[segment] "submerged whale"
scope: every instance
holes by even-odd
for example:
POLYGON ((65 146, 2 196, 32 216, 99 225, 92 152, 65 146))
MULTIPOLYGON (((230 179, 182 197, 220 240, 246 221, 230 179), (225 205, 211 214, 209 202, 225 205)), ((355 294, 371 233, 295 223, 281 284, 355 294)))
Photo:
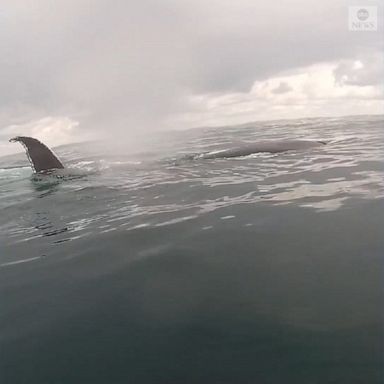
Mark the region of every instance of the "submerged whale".
POLYGON ((238 147, 231 148, 227 149, 203 153, 199 155, 195 156, 195 158, 202 159, 208 159, 229 158, 246 156, 257 153, 277 153, 290 151, 297 150, 302 150, 325 145, 327 143, 323 141, 297 140, 273 140, 269 141, 262 141, 238 147))
POLYGON ((43 173, 51 171, 57 169, 64 169, 64 166, 61 162, 56 156, 46 145, 42 143, 38 140, 34 138, 25 136, 18 136, 8 140, 11 142, 19 142, 23 145, 25 149, 32 168, 36 173, 43 173))
MULTIPOLYGON (((208 159, 229 158, 247 156, 256 153, 266 152, 269 153, 276 153, 297 150, 302 150, 327 144, 323 141, 295 140, 263 141, 223 150, 215 151, 195 155, 190 159, 208 159)), ((18 136, 9 140, 12 142, 20 142, 24 147, 33 170, 37 173, 45 173, 57 169, 64 169, 64 165, 48 147, 35 138, 24 136, 18 136)))

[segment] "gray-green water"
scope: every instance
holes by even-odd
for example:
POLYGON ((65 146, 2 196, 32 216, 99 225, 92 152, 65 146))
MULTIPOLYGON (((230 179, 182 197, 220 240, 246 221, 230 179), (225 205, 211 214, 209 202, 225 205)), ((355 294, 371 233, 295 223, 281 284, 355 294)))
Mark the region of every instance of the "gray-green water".
POLYGON ((0 159, 0 333, 0 380, 1 384, 40 383, 227 384, 315 384, 374 384, 383 383, 383 291, 384 163, 383 116, 366 116, 350 118, 270 122, 217 129, 194 130, 152 137, 151 151, 109 154, 98 144, 64 146, 56 151, 77 177, 32 179, 23 154, 0 159), (213 160, 185 160, 185 154, 227 147, 234 142, 276 138, 306 138, 330 140, 327 146, 303 152, 253 155, 245 158, 213 160))

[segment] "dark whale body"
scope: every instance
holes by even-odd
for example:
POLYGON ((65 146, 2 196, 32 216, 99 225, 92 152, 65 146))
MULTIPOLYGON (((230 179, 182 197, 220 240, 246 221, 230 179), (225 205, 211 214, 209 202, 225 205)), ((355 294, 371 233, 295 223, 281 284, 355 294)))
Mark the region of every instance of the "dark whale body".
MULTIPOLYGON (((203 153, 193 157, 195 159, 208 159, 229 158, 247 156, 256 153, 266 152, 269 153, 276 153, 297 150, 302 150, 314 147, 325 145, 326 143, 322 141, 294 140, 287 140, 285 141, 263 141, 229 149, 218 151, 203 153)), ((60 161, 47 146, 35 138, 24 136, 18 136, 9 140, 12 142, 19 142, 25 147, 27 155, 33 169, 37 173, 46 173, 55 169, 64 169, 63 165, 60 161)))
POLYGON ((9 140, 12 142, 19 142, 23 145, 26 150, 27 155, 33 169, 37 173, 42 173, 56 169, 63 169, 64 167, 60 161, 47 146, 36 139, 31 137, 22 136, 18 136, 9 140))
POLYGON ((262 141, 246 145, 240 147, 236 147, 224 150, 204 153, 196 157, 199 158, 206 159, 229 158, 247 156, 256 153, 260 153, 264 152, 269 153, 277 153, 296 150, 302 150, 311 148, 321 146, 326 144, 326 142, 320 141, 298 140, 280 140, 278 141, 262 141))

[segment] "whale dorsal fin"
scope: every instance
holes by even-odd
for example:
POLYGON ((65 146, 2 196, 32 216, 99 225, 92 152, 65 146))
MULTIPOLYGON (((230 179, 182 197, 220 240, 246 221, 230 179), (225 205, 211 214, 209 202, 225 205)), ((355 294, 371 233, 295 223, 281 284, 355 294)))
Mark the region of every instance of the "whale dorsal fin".
POLYGON ((64 167, 60 161, 47 146, 36 139, 31 137, 22 136, 18 136, 9 140, 12 142, 19 142, 23 145, 26 150, 27 155, 32 167, 35 172, 42 172, 54 169, 63 169, 64 167))

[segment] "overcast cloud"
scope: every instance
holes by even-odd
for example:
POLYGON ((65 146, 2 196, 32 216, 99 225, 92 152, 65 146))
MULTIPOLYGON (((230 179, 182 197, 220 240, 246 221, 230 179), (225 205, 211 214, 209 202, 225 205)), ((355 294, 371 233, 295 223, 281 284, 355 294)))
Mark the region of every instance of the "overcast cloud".
POLYGON ((114 134, 129 139, 130 135, 157 129, 240 123, 252 120, 354 114, 383 113, 383 11, 378 1, 361 2, 357 5, 378 5, 378 32, 352 32, 348 30, 348 6, 357 2, 344 0, 282 0, 273 2, 264 0, 151 0, 132 1, 124 0, 13 0, 2 1, 0 15, 0 152, 5 153, 17 149, 4 141, 14 134, 33 135, 53 145, 114 134))

